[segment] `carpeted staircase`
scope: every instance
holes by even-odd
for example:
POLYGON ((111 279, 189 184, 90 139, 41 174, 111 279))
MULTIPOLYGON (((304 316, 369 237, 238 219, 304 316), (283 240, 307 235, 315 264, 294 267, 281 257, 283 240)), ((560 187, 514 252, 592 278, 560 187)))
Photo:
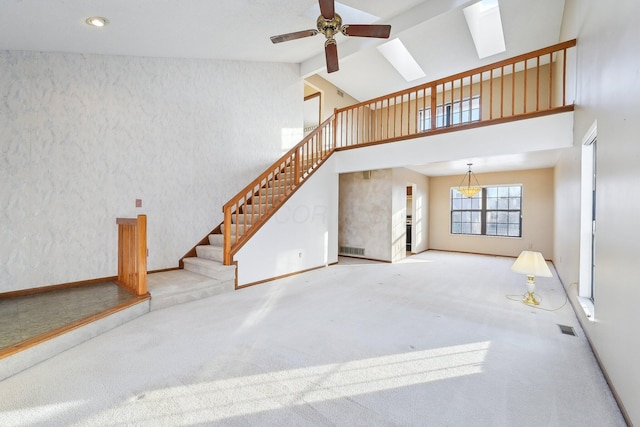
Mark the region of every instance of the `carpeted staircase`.
MULTIPOLYGON (((152 292, 152 299, 151 310, 200 298, 234 290, 236 283, 236 265, 224 265, 224 240, 225 224, 221 223, 211 234, 195 247, 195 256, 187 256, 182 259, 183 270, 179 272, 195 274, 200 276, 192 276, 176 272, 172 278, 172 283, 181 283, 177 286, 163 287, 162 293, 167 295, 160 295, 160 291, 152 292)), ((263 222, 267 213, 279 207, 286 198, 295 188, 294 182, 300 183, 319 163, 316 159, 310 158, 303 161, 297 173, 301 175, 299 180, 295 180, 295 164, 291 163, 283 167, 261 188, 231 215, 231 236, 241 236, 253 226, 263 222)), ((193 250, 189 253, 193 255, 193 250)))
MULTIPOLYGON (((147 279, 147 285, 151 298, 150 310, 155 310, 232 291, 235 289, 236 271, 235 265, 225 266, 222 262, 222 243, 215 245, 203 245, 197 247, 197 257, 183 258, 184 269, 173 270, 150 274, 147 279)), ((221 235, 213 235, 212 240, 220 239, 221 235)))

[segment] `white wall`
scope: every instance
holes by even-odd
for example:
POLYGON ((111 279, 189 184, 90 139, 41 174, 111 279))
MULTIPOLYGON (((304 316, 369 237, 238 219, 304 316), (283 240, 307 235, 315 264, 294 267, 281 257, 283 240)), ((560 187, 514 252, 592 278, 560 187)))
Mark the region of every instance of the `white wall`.
POLYGON ((2 51, 0 55, 0 246, 0 292, 116 275, 117 271, 117 217, 148 214, 149 270, 176 267, 179 258, 222 220, 221 205, 282 154, 283 135, 295 127, 301 133, 303 84, 294 65, 284 64, 125 57, 2 51), (135 198, 142 198, 143 208, 135 209, 135 198))
MULTIPOLYGON (((574 149, 564 155, 556 168, 556 199, 555 264, 566 288, 579 279, 580 163, 580 144, 592 123, 597 119, 597 200, 596 217, 597 227, 595 269, 595 321, 589 321, 578 307, 577 312, 582 324, 632 423, 640 426, 640 334, 638 330, 640 315, 637 304, 640 299, 640 289, 637 267, 640 256, 640 228, 637 224, 640 201, 633 191, 634 185, 640 181, 638 131, 638 119, 640 113, 640 62, 637 57, 640 38, 636 18, 640 13, 640 3, 635 0, 621 0, 614 4, 593 0, 567 0, 563 30, 563 39, 578 37, 577 53, 576 108, 575 114, 574 149)), ((575 306, 575 287, 571 287, 570 294, 575 306)))
POLYGON ((342 108, 353 105, 360 102, 348 94, 345 93, 331 83, 324 79, 318 75, 314 75, 306 78, 305 80, 312 85, 320 90, 322 94, 322 123, 333 114, 335 108, 342 108))
POLYGON ((242 286, 331 264, 337 262, 338 236, 338 175, 335 171, 334 158, 332 155, 256 233, 235 255, 234 259, 238 264, 237 271, 238 285, 242 286))
POLYGON ((420 165, 428 163, 497 155, 514 154, 571 147, 573 139, 573 112, 568 112, 524 120, 515 121, 493 126, 486 126, 473 129, 461 130, 390 143, 349 150, 341 151, 337 163, 338 172, 346 172, 420 165))

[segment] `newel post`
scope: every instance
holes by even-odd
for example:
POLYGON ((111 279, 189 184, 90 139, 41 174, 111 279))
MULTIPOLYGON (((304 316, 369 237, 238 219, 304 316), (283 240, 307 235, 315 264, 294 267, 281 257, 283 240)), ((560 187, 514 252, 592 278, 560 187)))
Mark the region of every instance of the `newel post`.
POLYGON ((223 209, 224 217, 224 250, 223 257, 224 265, 231 265, 231 226, 232 228, 231 219, 231 207, 226 205, 223 209))
POLYGON ((137 277, 138 281, 137 283, 138 295, 143 295, 147 293, 147 219, 146 215, 142 214, 137 216, 137 247, 138 251, 137 258, 137 277))
POLYGON ((116 222, 118 226, 118 274, 117 281, 119 285, 125 288, 133 294, 139 296, 147 294, 147 220, 146 215, 142 214, 135 218, 117 218, 116 222))

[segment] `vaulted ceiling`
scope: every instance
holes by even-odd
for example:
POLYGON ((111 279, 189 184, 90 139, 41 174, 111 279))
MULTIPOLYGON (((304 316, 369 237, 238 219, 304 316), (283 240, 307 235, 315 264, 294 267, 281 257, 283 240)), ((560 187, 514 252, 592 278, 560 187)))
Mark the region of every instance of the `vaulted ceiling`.
POLYGON ((269 36, 313 28, 319 11, 316 0, 63 0, 52 1, 31 0, 1 0, 0 5, 0 49, 184 58, 208 58, 230 60, 280 62, 299 64, 301 77, 318 74, 358 100, 365 100, 533 50, 559 42, 565 0, 499 0, 507 52, 479 59, 462 10, 479 0, 341 0, 343 4, 379 17, 377 23, 392 24, 391 39, 399 38, 426 73, 426 77, 410 82, 405 81, 375 47, 386 40, 337 36, 340 71, 328 75, 325 70, 324 36, 320 35, 273 45, 269 36), (110 22, 105 28, 92 28, 85 23, 86 18, 96 15, 106 17, 110 22))
POLYGON ((340 70, 329 75, 324 70, 323 35, 273 45, 268 38, 272 35, 314 28, 317 14, 317 0, 108 0, 69 0, 53 1, 31 0, 3 0, 0 4, 0 50, 26 50, 185 58, 202 58, 299 63, 302 77, 317 73, 359 100, 365 100, 460 71, 553 44, 558 42, 564 4, 563 0, 499 0, 507 52, 479 60, 461 9, 478 0, 341 0, 343 4, 379 17, 379 23, 392 24, 391 39, 399 37, 426 73, 426 78, 407 83, 375 48, 384 40, 337 36, 340 70), (96 15, 106 17, 111 22, 103 29, 89 27, 84 19, 96 15))

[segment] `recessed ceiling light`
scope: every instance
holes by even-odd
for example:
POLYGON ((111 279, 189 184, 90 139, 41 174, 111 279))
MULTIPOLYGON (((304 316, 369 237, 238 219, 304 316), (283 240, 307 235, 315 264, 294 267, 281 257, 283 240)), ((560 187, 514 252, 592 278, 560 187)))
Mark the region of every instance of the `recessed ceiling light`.
POLYGON ((95 16, 86 19, 86 23, 91 26, 98 27, 102 27, 106 26, 109 22, 108 19, 107 19, 103 17, 95 16))

